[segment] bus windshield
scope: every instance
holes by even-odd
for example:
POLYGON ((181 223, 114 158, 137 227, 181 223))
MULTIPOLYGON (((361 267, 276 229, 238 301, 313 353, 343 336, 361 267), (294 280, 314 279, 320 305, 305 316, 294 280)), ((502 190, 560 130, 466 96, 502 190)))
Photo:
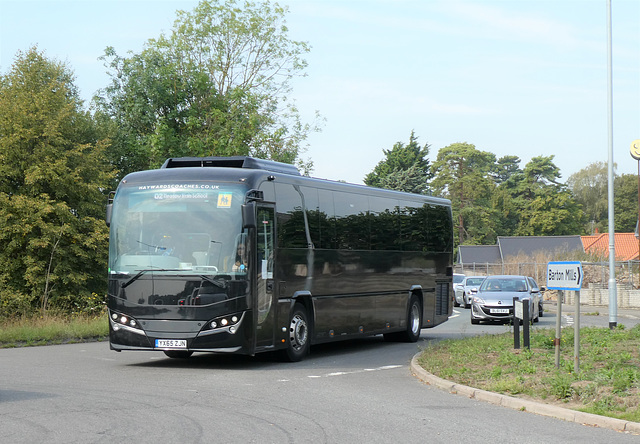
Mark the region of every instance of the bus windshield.
POLYGON ((120 187, 114 199, 110 231, 109 274, 139 276, 150 271, 171 274, 215 275, 221 273, 244 273, 247 260, 244 256, 246 235, 242 232, 241 206, 247 189, 238 185, 197 184, 141 185, 120 187))

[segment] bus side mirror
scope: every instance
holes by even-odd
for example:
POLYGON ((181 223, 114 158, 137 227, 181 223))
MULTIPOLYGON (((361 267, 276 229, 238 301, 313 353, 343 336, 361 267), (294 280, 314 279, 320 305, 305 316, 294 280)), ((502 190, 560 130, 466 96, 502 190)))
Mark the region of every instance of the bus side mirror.
POLYGON ((110 227, 112 215, 113 202, 115 194, 115 191, 114 191, 109 192, 106 208, 106 213, 105 220, 107 227, 110 227))
POLYGON ((257 228, 257 223, 255 207, 255 202, 249 202, 241 206, 242 208, 243 228, 249 229, 253 228, 257 228))
POLYGON ((112 204, 107 204, 106 209, 106 215, 105 220, 107 227, 110 227, 112 212, 112 204))

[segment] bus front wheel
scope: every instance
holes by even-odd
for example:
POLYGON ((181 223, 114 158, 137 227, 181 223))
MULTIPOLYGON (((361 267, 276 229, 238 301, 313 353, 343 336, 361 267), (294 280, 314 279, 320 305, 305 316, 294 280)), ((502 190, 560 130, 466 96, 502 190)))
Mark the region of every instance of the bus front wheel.
POLYGON ((310 333, 307 312, 303 304, 295 303, 290 320, 287 338, 287 348, 282 350, 284 360, 291 362, 296 362, 301 360, 308 354, 310 346, 310 333))
POLYGON ((168 357, 174 359, 187 359, 191 356, 193 352, 189 351, 169 350, 167 350, 163 353, 168 357))

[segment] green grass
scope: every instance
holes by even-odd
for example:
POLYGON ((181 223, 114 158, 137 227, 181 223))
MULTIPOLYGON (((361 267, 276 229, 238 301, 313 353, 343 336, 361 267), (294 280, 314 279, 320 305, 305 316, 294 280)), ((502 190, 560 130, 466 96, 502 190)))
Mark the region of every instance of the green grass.
POLYGON ((29 318, 14 320, 7 320, 0 322, 0 348, 8 348, 24 346, 31 346, 57 344, 98 340, 105 340, 108 335, 108 321, 106 315, 95 317, 74 317, 48 316, 44 318, 29 318))
POLYGON ((563 329, 559 369, 555 365, 554 330, 532 330, 529 349, 513 349, 513 333, 443 341, 425 349, 419 359, 420 365, 430 373, 454 382, 481 389, 563 406, 576 410, 632 421, 640 422, 640 325, 628 330, 622 325, 615 329, 587 327, 580 330, 580 370, 577 375, 574 371, 574 332, 572 328, 563 329))

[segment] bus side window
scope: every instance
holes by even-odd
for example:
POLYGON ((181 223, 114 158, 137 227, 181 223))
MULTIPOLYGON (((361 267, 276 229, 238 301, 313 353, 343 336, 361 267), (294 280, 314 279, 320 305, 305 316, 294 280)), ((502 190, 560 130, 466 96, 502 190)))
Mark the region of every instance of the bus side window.
POLYGON ((273 210, 266 208, 258 208, 258 226, 257 235, 258 241, 257 245, 260 270, 262 279, 272 279, 273 277, 274 234, 274 219, 273 210))

